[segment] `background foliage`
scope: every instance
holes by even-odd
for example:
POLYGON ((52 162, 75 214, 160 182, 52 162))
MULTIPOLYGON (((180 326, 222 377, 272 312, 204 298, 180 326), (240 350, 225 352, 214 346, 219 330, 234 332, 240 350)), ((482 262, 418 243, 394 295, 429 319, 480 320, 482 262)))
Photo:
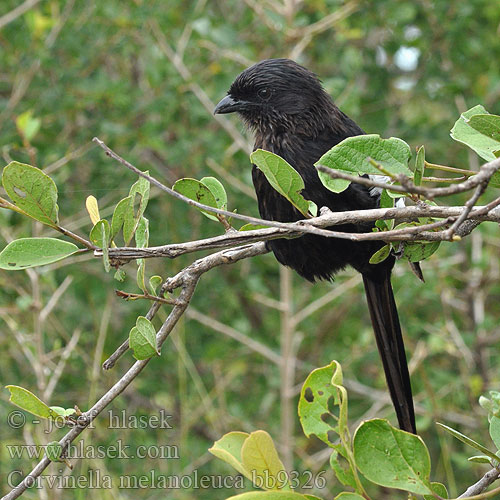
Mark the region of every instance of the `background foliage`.
MULTIPOLYGON (((252 142, 236 118, 212 117, 211 111, 237 74, 249 64, 268 57, 292 57, 317 73, 340 107, 369 132, 401 137, 414 147, 425 144, 428 161, 460 167, 479 166, 477 157, 449 138, 449 130, 460 112, 480 102, 492 113, 500 113, 500 6, 488 0, 418 1, 229 1, 38 1, 32 9, 7 24, 2 16, 17 7, 18 1, 4 0, 0 8, 0 153, 4 162, 23 161, 45 169, 57 181, 62 225, 86 234, 92 226, 84 209, 84 198, 93 193, 99 200, 102 215, 126 194, 135 177, 110 161, 89 142, 96 135, 141 168, 171 184, 179 178, 214 175, 223 181, 229 194, 229 208, 257 216, 248 157, 252 142), (40 128, 30 140, 20 132, 19 118, 27 112, 40 121, 40 128)), ((297 422, 296 405, 301 384, 313 367, 325 365, 333 358, 342 361, 353 420, 376 416, 393 418, 358 276, 348 269, 334 283, 310 285, 285 270, 269 255, 205 275, 185 320, 165 346, 162 353, 114 405, 114 415, 158 415, 160 410, 173 416, 173 429, 109 429, 104 418, 84 437, 85 445, 111 446, 120 440, 134 449, 139 445, 178 445, 179 459, 127 459, 91 458, 76 462, 75 476, 98 470, 115 478, 112 489, 98 491, 99 498, 154 498, 166 492, 147 488, 117 491, 118 477, 128 475, 156 475, 231 474, 231 470, 206 451, 225 431, 265 429, 273 436, 286 465, 299 471, 325 469, 329 454, 320 440, 304 438, 297 422)), ((483 466, 467 463, 468 451, 433 425, 436 419, 460 428, 483 442, 488 442, 486 415, 476 402, 480 394, 500 386, 498 343, 500 339, 498 228, 485 224, 463 243, 441 245, 440 251, 424 264, 425 285, 419 283, 402 263, 395 269, 394 285, 406 338, 418 412, 417 426, 433 454, 434 478, 447 484, 452 493, 463 490, 484 472, 483 466)), ((50 395, 50 405, 87 407, 132 363, 127 355, 112 372, 102 373, 99 366, 126 335, 149 304, 121 301, 113 294, 118 285, 96 260, 75 257, 71 262, 26 272, 0 273, 0 380, 50 395), (55 388, 49 385, 64 348, 76 332, 81 333, 55 388)), ((183 204, 153 191, 146 216, 150 219, 151 245, 219 235, 222 228, 183 204)), ((5 444, 44 443, 58 438, 60 430, 47 435, 34 423, 15 430, 4 424, 12 407, 4 390, 0 402, 0 440, 5 444)), ((49 236, 51 232, 10 212, 1 211, 0 237, 6 242, 31 234, 49 236)), ((4 487, 10 470, 31 470, 30 459, 11 459, 4 445, 0 449, 0 481, 4 487)), ((168 498, 221 498, 237 491, 174 489, 168 498)), ((194 257, 148 263, 150 274, 172 275, 194 257)), ((85 490, 52 490, 50 498, 85 498, 85 490)), ((329 472, 327 490, 315 492, 326 498, 341 490, 329 472)), ((129 281, 119 287, 134 291, 133 269, 129 281)), ((32 489, 25 498, 46 497, 32 489)), ((53 464, 47 473, 56 474, 60 467, 53 464)))

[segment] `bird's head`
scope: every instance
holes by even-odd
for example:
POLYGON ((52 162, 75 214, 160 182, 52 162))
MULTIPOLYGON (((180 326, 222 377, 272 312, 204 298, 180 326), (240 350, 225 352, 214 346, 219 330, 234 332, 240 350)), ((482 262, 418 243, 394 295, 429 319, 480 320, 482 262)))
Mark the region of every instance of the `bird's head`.
POLYGON ((223 114, 237 112, 252 129, 261 130, 270 126, 275 130, 284 127, 288 129, 292 126, 297 127, 300 122, 306 122, 310 128, 314 118, 331 110, 333 103, 322 87, 321 83, 315 74, 291 60, 287 59, 268 59, 260 62, 246 69, 235 79, 226 96, 216 106, 213 114, 223 114))

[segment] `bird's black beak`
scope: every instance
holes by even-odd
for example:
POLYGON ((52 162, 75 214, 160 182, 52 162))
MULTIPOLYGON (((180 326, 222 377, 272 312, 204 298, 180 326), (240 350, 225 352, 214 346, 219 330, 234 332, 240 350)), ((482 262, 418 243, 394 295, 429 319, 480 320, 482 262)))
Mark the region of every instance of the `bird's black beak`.
POLYGON ((246 109, 248 104, 246 101, 241 101, 233 98, 229 95, 225 96, 216 106, 214 110, 214 114, 224 114, 242 111, 246 109))

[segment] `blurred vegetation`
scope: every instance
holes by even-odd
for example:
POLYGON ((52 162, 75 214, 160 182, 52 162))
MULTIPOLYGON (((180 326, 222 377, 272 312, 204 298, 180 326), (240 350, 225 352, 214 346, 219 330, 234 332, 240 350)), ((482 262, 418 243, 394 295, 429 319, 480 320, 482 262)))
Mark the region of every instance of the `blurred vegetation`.
MULTIPOLYGON (((465 168, 478 168, 479 158, 449 137, 449 130, 461 112, 481 102, 491 113, 500 113, 500 5, 489 0, 459 0, 447 2, 397 0, 226 1, 41 1, 25 13, 7 22, 20 1, 2 0, 0 14, 0 153, 5 164, 16 159, 45 169, 58 184, 61 224, 85 235, 92 227, 83 205, 88 194, 97 196, 103 217, 127 192, 136 178, 89 143, 95 135, 139 167, 171 185, 177 178, 215 175, 227 186, 230 209, 257 216, 257 207, 252 193, 248 155, 253 141, 236 118, 213 117, 210 111, 244 67, 267 57, 291 57, 316 72, 339 106, 368 132, 401 137, 413 147, 425 144, 428 161, 465 168), (19 133, 15 120, 28 110, 42 124, 30 142, 19 133)), ((97 420, 95 429, 84 434, 85 446, 129 445, 132 454, 138 445, 178 446, 179 459, 114 459, 97 457, 76 461, 73 476, 84 476, 97 469, 113 478, 113 488, 98 490, 98 498, 155 498, 166 493, 173 499, 219 499, 238 492, 230 489, 119 489, 120 476, 169 476, 233 474, 230 468, 211 457, 207 450, 225 431, 265 429, 272 435, 287 465, 298 471, 327 469, 329 453, 320 441, 303 437, 295 412, 300 386, 311 369, 337 359, 342 363, 350 398, 350 418, 393 417, 359 279, 351 269, 339 276, 334 284, 309 284, 278 266, 271 254, 206 274, 199 286, 189 313, 165 345, 161 353, 111 408, 116 416, 172 414, 173 429, 108 429, 108 415, 97 420), (293 361, 293 377, 247 344, 227 336, 235 330, 293 361)), ((442 244, 439 252, 423 264, 426 284, 420 284, 403 263, 396 267, 393 280, 406 339, 418 415, 417 425, 433 456, 433 479, 446 483, 454 495, 483 475, 485 467, 467 462, 468 450, 434 426, 436 419, 454 426, 483 442, 488 442, 486 413, 476 404, 479 395, 500 386, 499 232, 493 224, 483 226, 460 244, 442 244)), ((99 365, 121 343, 149 303, 123 302, 113 294, 116 287, 136 292, 133 265, 127 283, 119 284, 103 272, 101 262, 87 256, 27 272, 0 273, 0 382, 21 385, 44 397, 64 348, 77 331, 81 334, 48 401, 51 405, 89 407, 132 364, 130 353, 112 371, 103 373, 99 365)), ((153 190, 146 216, 150 219, 151 245, 190 240, 220 234, 223 228, 185 205, 153 190)), ((0 482, 6 493, 8 472, 17 469, 27 473, 34 463, 27 458, 11 459, 5 444, 43 443, 61 438, 61 429, 48 434, 31 422, 18 430, 5 425, 12 408, 4 389, 0 405, 0 482)), ((25 235, 52 235, 36 224, 2 209, 0 225, 2 244, 25 235)), ((196 257, 188 256, 171 261, 148 262, 147 273, 170 276, 196 257)), ((87 498, 85 489, 52 490, 49 498, 87 498)), ((341 489, 329 471, 326 490, 313 492, 327 499, 341 489)), ((24 498, 47 498, 34 488, 24 498)), ((57 474, 61 466, 52 463, 46 473, 57 474)), ((395 493, 380 491, 378 498, 395 498, 395 493)), ((463 196, 449 202, 463 204, 463 196)))

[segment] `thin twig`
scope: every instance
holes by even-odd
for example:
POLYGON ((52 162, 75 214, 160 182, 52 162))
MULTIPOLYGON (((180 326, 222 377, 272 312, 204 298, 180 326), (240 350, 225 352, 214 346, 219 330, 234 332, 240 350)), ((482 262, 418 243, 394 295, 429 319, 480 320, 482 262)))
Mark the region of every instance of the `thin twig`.
POLYGON ((486 181, 477 186, 473 194, 466 202, 462 213, 455 221, 449 229, 445 232, 450 240, 454 237, 453 236, 461 225, 467 218, 479 198, 484 192, 487 187, 488 182, 486 181))
MULTIPOLYGON (((480 480, 470 487, 461 495, 456 498, 460 499, 464 499, 466 498, 472 500, 472 499, 477 500, 484 498, 489 498, 481 494, 485 489, 495 481, 500 478, 500 469, 494 468, 487 472, 480 480)), ((496 494, 500 493, 500 487, 487 493, 489 497, 493 496, 491 493, 496 494)))
MULTIPOLYGON (((196 261, 165 282, 160 289, 160 295, 179 287, 182 286, 184 277, 195 271, 202 273, 206 272, 212 268, 224 264, 228 264, 246 258, 264 254, 268 252, 265 246, 265 242, 259 242, 252 245, 248 245, 221 251, 210 255, 196 261)), ((103 368, 107 370, 111 369, 119 358, 129 349, 129 343, 127 338, 119 347, 103 364, 103 368)), ((160 306, 160 302, 155 302, 146 315, 146 318, 150 320, 156 313, 160 306)), ((181 300, 180 296, 177 300, 181 300)))
POLYGON ((500 169, 500 157, 481 166, 479 172, 466 180, 458 184, 446 187, 427 188, 420 186, 415 186, 411 179, 406 176, 401 174, 396 177, 401 186, 378 182, 373 184, 367 184, 368 179, 355 176, 326 167, 322 165, 316 165, 318 170, 329 175, 333 178, 343 179, 362 184, 385 188, 395 192, 421 194, 430 199, 447 196, 467 191, 472 189, 484 182, 488 182, 497 170, 500 169))

